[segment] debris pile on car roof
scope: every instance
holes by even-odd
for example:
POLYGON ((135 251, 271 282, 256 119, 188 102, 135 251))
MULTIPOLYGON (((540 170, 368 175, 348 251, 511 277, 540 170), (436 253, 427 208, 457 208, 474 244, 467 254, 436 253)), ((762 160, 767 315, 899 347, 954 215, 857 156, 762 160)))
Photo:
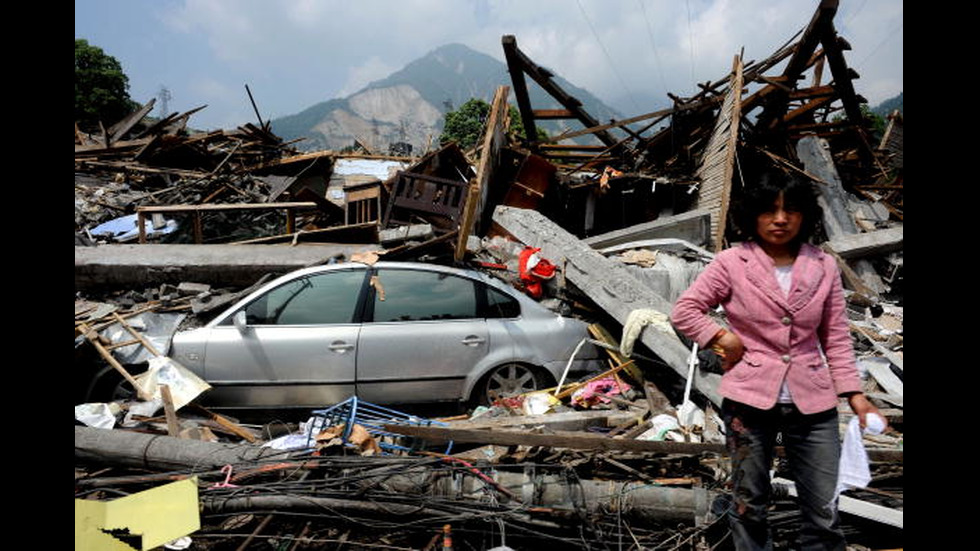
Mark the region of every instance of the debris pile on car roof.
MULTIPOLYGON (((290 549, 382 543, 393 548, 434 549, 461 542, 473 549, 509 545, 522 550, 549 544, 590 548, 620 540, 632 548, 717 546, 727 531, 712 504, 726 483, 716 375, 691 368, 711 361, 702 354, 692 363, 690 343, 657 323, 715 253, 739 239, 728 221, 728 207, 759 169, 780 167, 816 181, 824 207, 822 247, 838 257, 847 292, 849 319, 868 395, 890 420, 890 433, 865 437, 873 474, 869 488, 846 491, 841 506, 849 539, 866 546, 902 546, 903 302, 902 115, 894 113, 880 141, 871 137, 843 50, 850 48, 833 27, 834 3, 822 3, 797 38, 760 62, 734 56, 731 72, 705 84, 694 98, 672 96, 674 107, 605 124, 596 120, 508 35, 501 41, 513 82, 496 90, 482 141, 470 151, 451 142, 417 157, 333 152, 299 153, 261 124, 205 133, 190 131, 192 111, 147 122, 153 101, 97 136, 75 132, 76 361, 128 374, 125 363, 153 360, 165 364, 166 332, 214 313, 271 276, 305 265, 364 257, 465 265, 491 273, 563 313, 589 318, 596 343, 608 351, 608 371, 543 392, 500 399, 489 408, 430 419, 396 411, 371 428, 355 413, 330 427, 279 421, 254 425, 204 408, 178 391, 207 392, 206 384, 173 365, 160 365, 170 381, 122 401, 76 409, 76 498, 107 500, 117 495, 136 495, 175 481, 190 481, 200 524, 161 535, 168 543, 189 535, 197 549, 244 548, 259 539, 290 549), (569 118, 577 129, 541 140, 532 130, 541 118, 569 118), (560 107, 530 105, 527 76, 551 95, 560 107), (513 136, 506 103, 513 92, 527 136, 513 136), (218 261, 215 245, 255 260, 249 268, 218 261), (140 247, 156 262, 145 265, 140 247)), ((778 538, 789 539, 798 520, 788 493, 780 495, 773 514, 778 538)), ((104 533, 126 542, 125 527, 105 526, 104 533)), ((146 532, 163 529, 147 519, 146 532)))

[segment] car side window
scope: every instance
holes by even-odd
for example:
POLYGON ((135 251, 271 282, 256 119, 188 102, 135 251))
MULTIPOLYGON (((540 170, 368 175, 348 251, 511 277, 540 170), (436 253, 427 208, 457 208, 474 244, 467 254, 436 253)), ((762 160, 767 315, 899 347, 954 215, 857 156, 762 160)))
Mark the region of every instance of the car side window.
POLYGON ((414 270, 380 269, 376 278, 373 308, 373 320, 377 322, 464 319, 477 318, 476 282, 452 275, 414 270))
POLYGON ((289 282, 270 291, 253 302, 246 307, 246 322, 251 325, 310 325, 352 323, 365 275, 364 270, 346 270, 315 275, 289 282))
POLYGON ((519 302, 514 298, 500 291, 486 285, 488 305, 486 317, 491 318, 510 318, 519 317, 521 312, 519 302))

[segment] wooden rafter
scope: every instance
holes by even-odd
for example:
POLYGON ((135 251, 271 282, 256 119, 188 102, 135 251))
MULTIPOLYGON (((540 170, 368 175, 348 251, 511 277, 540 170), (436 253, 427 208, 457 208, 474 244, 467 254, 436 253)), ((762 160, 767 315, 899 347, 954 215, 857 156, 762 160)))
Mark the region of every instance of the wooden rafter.
MULTIPOLYGON (((546 92, 561 104, 569 116, 558 116, 565 115, 557 110, 543 111, 543 118, 564 118, 577 120, 587 128, 597 127, 601 124, 582 108, 581 102, 567 93, 552 79, 553 75, 550 71, 536 64, 518 48, 514 35, 505 35, 502 40, 505 56, 525 131, 526 141, 533 150, 537 141, 536 128, 537 111, 531 107, 525 76, 529 76, 546 92)), ((605 146, 614 146, 618 144, 618 140, 604 129, 591 131, 605 146)))

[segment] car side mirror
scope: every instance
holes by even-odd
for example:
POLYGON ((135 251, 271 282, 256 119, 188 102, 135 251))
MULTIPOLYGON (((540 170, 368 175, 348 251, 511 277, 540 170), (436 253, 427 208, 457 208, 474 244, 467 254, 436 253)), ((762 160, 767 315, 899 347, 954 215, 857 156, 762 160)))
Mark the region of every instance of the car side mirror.
POLYGON ((246 314, 244 310, 240 310, 234 314, 233 319, 233 323, 240 333, 245 333, 247 327, 246 314))

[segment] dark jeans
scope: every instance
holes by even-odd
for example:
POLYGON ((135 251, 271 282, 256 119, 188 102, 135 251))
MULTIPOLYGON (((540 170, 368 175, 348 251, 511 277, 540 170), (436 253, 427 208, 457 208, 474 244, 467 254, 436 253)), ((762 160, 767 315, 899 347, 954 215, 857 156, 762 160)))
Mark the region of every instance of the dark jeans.
POLYGON ((721 406, 726 428, 727 449, 731 455, 733 471, 733 504, 729 517, 737 550, 772 550, 772 536, 767 518, 771 495, 770 474, 777 434, 782 434, 782 441, 792 478, 795 482, 802 519, 798 542, 799 550, 845 550, 845 542, 840 528, 835 496, 840 456, 840 436, 836 409, 810 415, 803 414, 792 404, 778 404, 770 410, 761 410, 726 399, 721 406))

